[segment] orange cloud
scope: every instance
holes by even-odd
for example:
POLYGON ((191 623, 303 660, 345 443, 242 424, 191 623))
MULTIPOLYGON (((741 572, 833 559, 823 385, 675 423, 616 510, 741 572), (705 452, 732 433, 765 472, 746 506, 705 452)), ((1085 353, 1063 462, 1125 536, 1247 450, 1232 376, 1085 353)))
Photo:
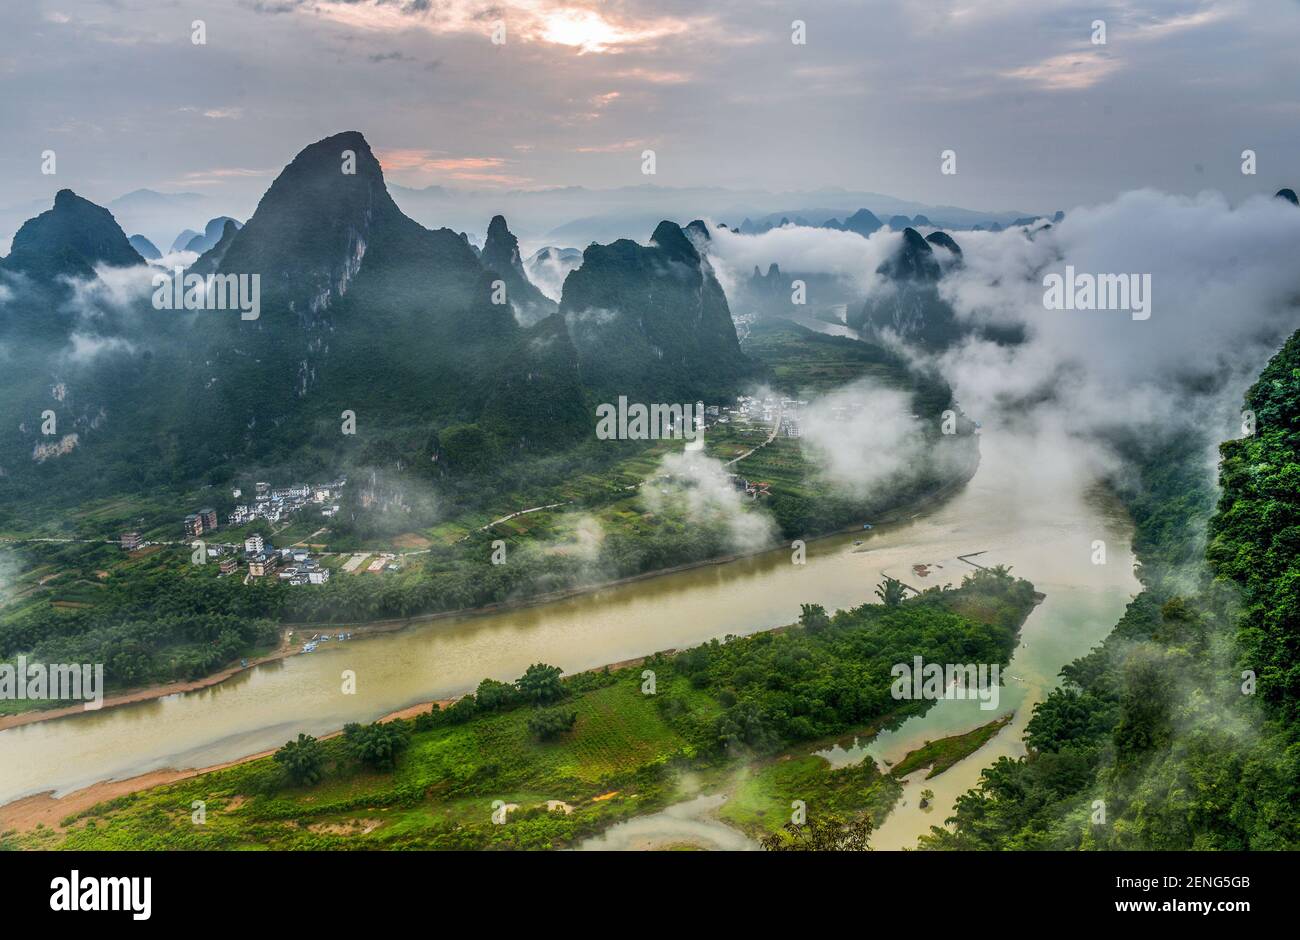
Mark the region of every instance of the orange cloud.
POLYGON ((507 166, 508 160, 496 157, 468 156, 455 157, 449 156, 440 151, 410 148, 376 151, 376 157, 386 172, 409 173, 474 183, 482 185, 523 185, 530 182, 530 178, 497 171, 507 166))
POLYGON ((482 170, 500 167, 506 163, 504 159, 492 157, 449 157, 436 155, 442 152, 420 149, 395 149, 393 150, 376 151, 376 156, 384 170, 397 171, 407 171, 411 170, 432 171, 482 170))
POLYGON ((649 140, 639 139, 629 139, 622 141, 600 145, 594 145, 574 148, 573 152, 580 153, 611 153, 632 150, 648 144, 649 140))
POLYGON ((637 67, 623 70, 617 73, 618 77, 634 81, 641 81, 653 84, 678 84, 687 82, 691 80, 691 75, 678 71, 652 69, 637 67))
POLYGON ((532 178, 528 177, 505 174, 464 172, 450 173, 449 178, 460 181, 477 183, 482 185, 503 186, 522 186, 532 182, 532 178))
POLYGON ((1116 59, 1105 57, 1095 52, 1076 52, 1053 56, 1034 64, 1003 72, 1003 77, 1025 81, 1050 91, 1084 90, 1097 84, 1121 68, 1121 63, 1116 59))
POLYGON ((482 0, 444 0, 434 9, 421 10, 396 5, 380 0, 321 0, 310 8, 315 15, 351 28, 373 32, 399 32, 415 28, 437 34, 472 33, 488 37, 498 22, 506 24, 506 42, 518 40, 576 49, 580 54, 617 52, 624 48, 649 45, 664 38, 685 33, 703 25, 706 19, 665 16, 643 17, 606 9, 592 0, 514 0, 499 13, 485 13, 482 0))
POLYGON ((214 168, 208 170, 188 172, 178 179, 168 181, 168 185, 179 185, 200 186, 215 185, 232 178, 250 178, 270 176, 272 171, 246 168, 214 168))

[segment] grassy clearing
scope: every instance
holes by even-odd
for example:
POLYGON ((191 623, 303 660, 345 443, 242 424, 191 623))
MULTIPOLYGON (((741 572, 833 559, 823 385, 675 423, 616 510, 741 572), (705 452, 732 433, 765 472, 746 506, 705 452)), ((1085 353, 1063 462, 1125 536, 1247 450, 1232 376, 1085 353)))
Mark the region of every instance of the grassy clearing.
MULTIPOLYGON (((332 758, 325 779, 314 788, 277 785, 277 767, 267 758, 113 801, 75 820, 59 847, 108 849, 147 848, 480 848, 498 845, 519 848, 546 848, 596 831, 627 816, 661 807, 676 795, 668 765, 692 757, 692 745, 663 718, 652 697, 641 694, 639 673, 629 670, 616 675, 608 685, 573 697, 567 705, 579 714, 573 731, 554 743, 537 743, 526 730, 531 709, 523 708, 453 726, 415 733, 392 774, 361 770, 348 762, 338 738, 324 743, 332 758), (207 803, 207 820, 202 826, 191 823, 191 804, 197 799, 207 803), (505 825, 492 823, 495 800, 512 806, 505 825), (545 809, 548 801, 563 801, 571 811, 545 809)), ((695 699, 702 717, 713 713, 708 697, 681 687, 675 691, 695 699)), ((23 848, 53 844, 51 831, 23 836, 23 848)))

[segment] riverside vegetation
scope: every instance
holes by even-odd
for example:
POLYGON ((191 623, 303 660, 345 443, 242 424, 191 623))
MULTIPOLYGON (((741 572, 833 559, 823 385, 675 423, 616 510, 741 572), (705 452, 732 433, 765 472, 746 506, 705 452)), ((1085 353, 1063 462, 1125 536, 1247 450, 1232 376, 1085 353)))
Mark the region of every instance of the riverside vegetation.
POLYGON ((914 597, 832 613, 807 604, 797 625, 747 637, 729 637, 674 654, 651 656, 638 666, 561 677, 559 668, 535 664, 515 683, 485 682, 450 707, 377 725, 350 725, 342 735, 318 741, 301 735, 272 756, 114 799, 64 821, 65 832, 47 828, 2 836, 8 847, 117 848, 549 848, 563 846, 616 822, 706 790, 732 790, 726 818, 756 836, 780 834, 794 798, 806 801, 810 819, 880 820, 895 800, 900 786, 870 761, 839 770, 808 754, 808 744, 850 731, 902 719, 933 704, 925 701, 899 703, 890 695, 891 666, 919 654, 930 662, 1008 662, 1020 625, 1036 601, 1032 586, 1001 569, 972 573, 959 588, 934 588, 914 597), (193 822, 195 800, 204 802, 205 822, 193 822))

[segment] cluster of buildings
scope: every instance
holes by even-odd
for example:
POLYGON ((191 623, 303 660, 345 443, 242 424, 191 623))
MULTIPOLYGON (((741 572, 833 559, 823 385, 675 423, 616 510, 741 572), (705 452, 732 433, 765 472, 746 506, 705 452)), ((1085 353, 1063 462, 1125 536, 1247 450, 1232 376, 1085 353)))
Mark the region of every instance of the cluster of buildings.
POLYGON ((780 434, 788 438, 801 438, 800 413, 800 407, 808 403, 790 399, 782 399, 783 410, 780 434))
MULTIPOLYGON (((217 561, 222 575, 234 574, 243 564, 247 566, 249 577, 275 576, 293 585, 327 583, 331 571, 312 558, 305 548, 276 549, 259 534, 254 533, 244 541, 242 554, 238 544, 207 544, 206 551, 208 559, 217 561)), ((321 506, 321 514, 327 517, 337 514, 340 505, 333 502, 346 484, 346 477, 320 484, 295 484, 282 488, 273 488, 268 482, 256 482, 252 502, 238 503, 243 494, 239 488, 232 491, 236 504, 228 520, 230 526, 243 525, 260 519, 273 524, 309 505, 321 506)), ((183 530, 187 541, 216 531, 219 527, 217 510, 209 507, 183 517, 183 530)), ((118 541, 123 550, 130 552, 142 548, 146 543, 140 531, 123 532, 118 541)))
MULTIPOLYGON (((331 502, 346 484, 346 479, 320 484, 293 484, 287 487, 273 489, 268 482, 256 482, 253 502, 245 504, 236 504, 227 524, 234 526, 246 524, 260 519, 270 524, 277 523, 287 516, 311 504, 322 505, 322 515, 329 517, 338 513, 339 506, 331 502)), ((219 529, 217 510, 209 507, 183 517, 183 529, 186 539, 192 539, 219 529)), ((128 535, 138 537, 138 533, 125 533, 122 542, 125 549, 128 535)), ((242 497, 242 490, 234 489, 233 496, 237 501, 242 497)))
POLYGON ((771 496, 770 483, 758 481, 751 481, 735 473, 730 473, 729 479, 733 487, 750 499, 756 499, 771 496))
MULTIPOLYGON (((249 503, 237 503, 228 521, 232 525, 243 525, 260 519, 268 523, 277 523, 287 516, 309 505, 320 505, 322 516, 331 517, 338 512, 339 506, 332 502, 346 484, 346 478, 320 484, 295 484, 282 488, 272 488, 268 482, 258 482, 255 486, 254 499, 249 503)), ((233 496, 237 501, 243 497, 242 490, 234 489, 233 496)))
MULTIPOLYGON (((311 559, 310 552, 304 548, 285 548, 277 550, 259 534, 253 534, 244 541, 244 559, 247 564, 250 577, 262 577, 275 576, 291 585, 322 584, 329 582, 330 570, 311 559)), ((234 556, 221 561, 222 574, 232 573, 239 566, 234 556)))
POLYGON ((735 327, 738 341, 743 341, 748 337, 752 330, 754 324, 758 318, 756 313, 746 313, 744 314, 733 314, 733 320, 735 327))
POLYGON ((205 533, 215 531, 218 527, 218 519, 216 510, 212 508, 204 508, 195 513, 185 516, 183 523, 185 538, 196 538, 205 533))
POLYGON ((801 436, 800 425, 800 410, 808 405, 807 401, 790 398, 779 398, 772 396, 759 397, 746 395, 737 396, 735 404, 724 408, 713 406, 706 408, 706 415, 715 416, 718 424, 774 424, 779 414, 781 421, 781 434, 786 437, 797 438, 801 436))

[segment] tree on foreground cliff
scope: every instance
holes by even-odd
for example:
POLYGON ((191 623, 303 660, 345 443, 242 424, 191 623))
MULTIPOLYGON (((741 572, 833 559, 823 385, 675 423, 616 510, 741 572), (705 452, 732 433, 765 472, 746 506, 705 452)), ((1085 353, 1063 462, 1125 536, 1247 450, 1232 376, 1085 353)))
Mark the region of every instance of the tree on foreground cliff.
POLYGON ((528 719, 527 726, 531 735, 539 741, 550 741, 555 739, 572 728, 577 718, 576 712, 556 709, 539 709, 528 719))
POLYGON ((817 632, 829 626, 831 621, 824 607, 819 604, 801 604, 800 624, 811 632, 817 632))
POLYGON ((344 727, 344 737, 349 751, 355 759, 377 770, 390 771, 394 768, 396 756, 410 743, 404 721, 385 722, 377 722, 367 725, 352 722, 344 727))
POLYGON ((763 848, 768 851, 871 851, 868 843, 873 827, 871 819, 866 815, 847 821, 835 814, 827 814, 823 816, 809 817, 804 824, 787 823, 782 831, 765 837, 762 841, 763 848))

